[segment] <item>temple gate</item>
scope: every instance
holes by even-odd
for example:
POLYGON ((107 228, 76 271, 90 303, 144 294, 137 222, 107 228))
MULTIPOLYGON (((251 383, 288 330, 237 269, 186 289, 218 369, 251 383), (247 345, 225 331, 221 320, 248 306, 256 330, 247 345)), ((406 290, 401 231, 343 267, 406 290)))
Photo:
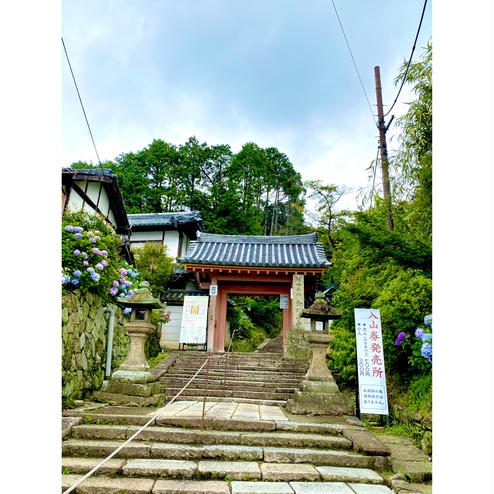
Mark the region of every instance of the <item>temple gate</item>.
POLYGON ((306 293, 314 291, 317 280, 329 265, 322 243, 318 242, 316 233, 302 235, 280 236, 256 236, 211 234, 198 232, 196 241, 192 241, 187 253, 178 261, 183 263, 185 270, 196 273, 198 285, 203 289, 209 289, 212 285, 217 295, 210 295, 208 322, 207 351, 224 352, 226 329, 227 299, 228 295, 278 295, 285 294, 289 296, 289 307, 283 310, 283 345, 285 356, 305 358, 310 350, 307 343, 303 339, 303 327, 300 315, 304 307, 304 297, 306 293))

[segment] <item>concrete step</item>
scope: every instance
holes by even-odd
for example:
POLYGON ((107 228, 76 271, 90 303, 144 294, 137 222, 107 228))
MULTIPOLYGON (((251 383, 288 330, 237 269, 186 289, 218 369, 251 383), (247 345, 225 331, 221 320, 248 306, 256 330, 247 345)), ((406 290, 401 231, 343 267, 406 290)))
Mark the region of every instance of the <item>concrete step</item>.
MULTIPOLYGON (((384 485, 380 485, 334 482, 307 482, 293 481, 289 482, 243 481, 232 480, 231 483, 223 480, 172 480, 156 478, 122 478, 92 477, 83 481, 77 489, 76 493, 93 494, 107 493, 112 494, 123 493, 132 494, 263 494, 392 494, 392 490, 384 485)), ((83 477, 81 475, 70 475, 62 475, 62 493, 83 477)))
MULTIPOLYGON (((139 441, 156 442, 163 441, 181 444, 232 444, 254 446, 301 447, 336 449, 348 449, 352 448, 352 442, 344 437, 310 433, 296 433, 280 431, 270 432, 254 432, 198 430, 168 427, 150 426, 143 430, 135 440, 139 441)), ((72 438, 78 439, 103 440, 122 440, 130 438, 140 427, 134 426, 118 426, 85 424, 72 427, 72 438)))

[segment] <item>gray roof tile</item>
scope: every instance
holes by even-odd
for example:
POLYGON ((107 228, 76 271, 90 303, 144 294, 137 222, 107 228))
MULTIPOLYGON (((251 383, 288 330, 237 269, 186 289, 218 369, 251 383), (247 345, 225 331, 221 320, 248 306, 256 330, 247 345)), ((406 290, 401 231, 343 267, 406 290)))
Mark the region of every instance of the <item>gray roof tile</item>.
POLYGON ((177 261, 189 264, 201 264, 231 266, 310 268, 327 268, 330 264, 325 256, 323 245, 317 241, 317 234, 282 236, 256 236, 234 235, 221 235, 198 232, 198 241, 192 241, 188 250, 184 257, 177 261))
POLYGON ((172 226, 176 224, 199 223, 202 227, 202 220, 198 211, 190 211, 188 212, 177 212, 157 213, 135 214, 128 214, 128 216, 131 226, 172 226))

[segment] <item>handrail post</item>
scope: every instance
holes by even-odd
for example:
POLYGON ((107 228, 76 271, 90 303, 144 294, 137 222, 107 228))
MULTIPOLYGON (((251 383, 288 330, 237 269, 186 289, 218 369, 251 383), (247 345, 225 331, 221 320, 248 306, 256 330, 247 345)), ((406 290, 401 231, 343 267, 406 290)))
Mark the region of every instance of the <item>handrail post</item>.
POLYGON ((201 428, 202 430, 204 426, 205 406, 207 392, 209 370, 211 357, 211 353, 209 351, 208 354, 206 369, 206 380, 204 393, 203 404, 202 415, 201 428))

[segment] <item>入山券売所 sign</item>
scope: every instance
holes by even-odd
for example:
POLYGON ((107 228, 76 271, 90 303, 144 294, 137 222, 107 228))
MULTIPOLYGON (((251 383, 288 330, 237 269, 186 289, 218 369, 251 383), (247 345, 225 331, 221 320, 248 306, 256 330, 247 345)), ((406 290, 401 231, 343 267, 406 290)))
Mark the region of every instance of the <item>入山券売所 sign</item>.
POLYGON ((359 394, 360 413, 372 414, 389 415, 388 408, 382 335, 380 312, 378 309, 354 309, 355 319, 357 354, 357 363, 359 394))

